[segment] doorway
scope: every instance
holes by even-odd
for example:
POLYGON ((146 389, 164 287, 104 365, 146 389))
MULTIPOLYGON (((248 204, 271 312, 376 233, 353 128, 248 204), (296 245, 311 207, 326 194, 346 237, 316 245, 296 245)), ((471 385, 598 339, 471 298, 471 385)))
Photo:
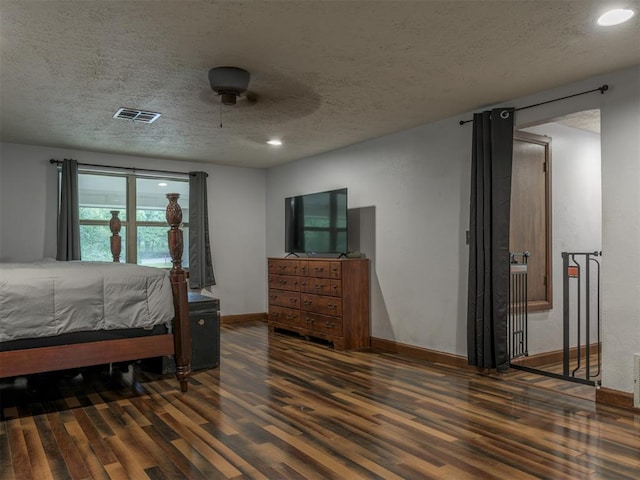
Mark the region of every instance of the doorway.
MULTIPOLYGON (((512 188, 512 222, 517 231, 510 235, 510 250, 517 252, 527 251, 530 276, 527 287, 526 342, 521 355, 511 361, 512 366, 526 371, 514 373, 522 379, 539 384, 554 385, 554 389, 581 391, 579 397, 588 392, 593 399, 595 389, 567 385, 566 380, 581 384, 589 383, 597 385, 600 381, 598 365, 601 361, 599 335, 600 308, 597 275, 604 258, 598 255, 597 266, 587 258, 587 273, 582 269, 579 279, 574 276, 566 283, 567 266, 562 264, 567 254, 601 252, 602 230, 600 136, 600 110, 590 110, 520 127, 514 142, 514 180, 512 188), (565 291, 569 292, 569 330, 565 327, 566 307, 565 291), (578 291, 578 282, 582 282, 582 290, 578 291)), ((584 266, 584 258, 578 257, 579 264, 584 266)))

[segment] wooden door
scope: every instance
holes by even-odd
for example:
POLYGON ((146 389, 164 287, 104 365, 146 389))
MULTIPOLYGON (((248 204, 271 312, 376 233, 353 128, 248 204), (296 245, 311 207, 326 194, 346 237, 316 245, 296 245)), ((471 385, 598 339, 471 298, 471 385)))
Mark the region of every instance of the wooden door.
POLYGON ((528 260, 528 285, 527 290, 529 310, 540 310, 552 308, 551 243, 551 160, 550 150, 551 138, 522 132, 516 132, 514 139, 511 194, 510 235, 510 251, 515 252, 529 251, 531 255, 528 260))

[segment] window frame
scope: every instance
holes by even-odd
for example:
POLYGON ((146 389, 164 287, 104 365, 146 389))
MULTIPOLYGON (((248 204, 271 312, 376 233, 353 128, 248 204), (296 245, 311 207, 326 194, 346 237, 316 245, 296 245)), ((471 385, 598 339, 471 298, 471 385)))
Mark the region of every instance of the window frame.
MULTIPOLYGON (((142 265, 138 263, 138 227, 168 227, 167 221, 137 221, 137 179, 165 180, 188 183, 188 176, 182 177, 177 175, 155 174, 138 174, 134 172, 121 173, 87 168, 80 168, 77 175, 92 175, 102 177, 116 177, 125 179, 125 205, 126 221, 122 217, 122 209, 119 215, 120 220, 125 232, 124 238, 125 242, 124 257, 126 263, 142 265)), ((79 226, 104 226, 109 227, 110 219, 103 220, 93 219, 79 219, 79 226)), ((181 227, 188 228, 189 224, 188 219, 182 223, 181 227)), ((77 199, 81 204, 80 192, 77 199)), ((170 266, 156 268, 170 269, 170 266)), ((107 239, 105 245, 109 244, 107 239)), ((59 177, 62 171, 59 170, 59 177)), ((167 253, 169 247, 167 243, 167 253)))

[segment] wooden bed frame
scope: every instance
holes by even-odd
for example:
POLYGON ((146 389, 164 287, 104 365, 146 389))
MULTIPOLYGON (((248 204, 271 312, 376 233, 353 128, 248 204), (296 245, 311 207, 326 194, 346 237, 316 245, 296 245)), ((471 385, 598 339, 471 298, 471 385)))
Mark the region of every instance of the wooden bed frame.
MULTIPOLYGON (((114 362, 121 362, 165 355, 175 355, 176 375, 182 392, 186 392, 191 371, 191 336, 190 331, 186 274, 182 267, 183 241, 183 233, 180 227, 182 220, 182 211, 178 202, 179 194, 171 193, 166 195, 169 201, 166 210, 166 217, 170 227, 168 234, 169 251, 172 259, 172 266, 170 276, 175 312, 173 323, 173 333, 159 335, 54 346, 0 352, 0 378, 90 366, 114 362)), ((111 242, 111 250, 114 261, 118 262, 121 250, 121 239, 119 235, 121 224, 115 212, 109 226, 112 232, 111 242)))

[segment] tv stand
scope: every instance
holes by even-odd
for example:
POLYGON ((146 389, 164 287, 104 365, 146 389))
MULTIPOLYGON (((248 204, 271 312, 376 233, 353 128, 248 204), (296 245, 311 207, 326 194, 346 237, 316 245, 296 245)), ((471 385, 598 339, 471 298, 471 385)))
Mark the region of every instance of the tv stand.
POLYGON ((269 286, 269 313, 268 324, 270 332, 281 329, 295 332, 303 336, 323 339, 332 342, 336 350, 368 348, 370 343, 369 259, 294 258, 296 259, 268 258, 269 286))

